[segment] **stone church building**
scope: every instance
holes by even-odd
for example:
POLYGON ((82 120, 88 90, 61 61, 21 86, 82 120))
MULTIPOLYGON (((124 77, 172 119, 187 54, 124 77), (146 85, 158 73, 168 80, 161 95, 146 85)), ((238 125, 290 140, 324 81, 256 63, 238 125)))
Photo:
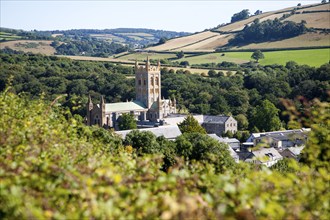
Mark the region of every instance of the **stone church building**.
POLYGON ((136 120, 141 121, 146 121, 157 122, 169 115, 176 113, 176 99, 173 100, 161 98, 161 69, 160 62, 155 66, 150 65, 149 58, 144 66, 140 66, 137 61, 135 64, 135 84, 136 98, 134 101, 113 103, 106 103, 102 95, 99 104, 93 103, 90 96, 87 105, 87 125, 97 125, 105 127, 111 127, 118 128, 117 119, 124 113, 129 113, 135 116, 136 120))

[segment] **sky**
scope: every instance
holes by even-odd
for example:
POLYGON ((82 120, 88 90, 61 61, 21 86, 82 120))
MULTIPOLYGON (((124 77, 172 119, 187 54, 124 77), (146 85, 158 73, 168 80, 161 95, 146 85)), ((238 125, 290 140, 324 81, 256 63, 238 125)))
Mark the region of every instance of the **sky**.
POLYGON ((293 0, 257 0, 253 1, 247 0, 214 0, 210 1, 190 0, 183 0, 179 1, 171 0, 144 0, 146 1, 134 0, 129 1, 123 0, 98 0, 94 1, 90 0, 36 0, 32 1, 28 0, 0 0, 0 27, 28 30, 57 30, 80 29, 98 29, 127 28, 148 28, 161 30, 194 32, 201 31, 208 28, 213 28, 220 24, 230 22, 231 16, 235 13, 239 12, 244 9, 248 9, 253 14, 256 10, 260 10, 264 12, 295 6, 299 3, 303 5, 316 3, 320 3, 321 0, 316 1, 304 0, 299 1, 293 0))

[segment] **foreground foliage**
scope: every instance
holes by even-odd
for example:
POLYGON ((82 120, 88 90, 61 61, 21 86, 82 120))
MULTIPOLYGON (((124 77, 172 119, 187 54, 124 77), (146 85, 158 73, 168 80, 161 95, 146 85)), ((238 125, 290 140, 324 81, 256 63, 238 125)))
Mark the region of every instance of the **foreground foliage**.
MULTIPOLYGON (((330 180, 329 171, 323 166, 318 166, 317 170, 293 161, 289 161, 290 172, 279 173, 275 170, 253 167, 243 163, 234 169, 227 169, 223 172, 216 172, 218 164, 210 163, 205 160, 198 161, 176 158, 177 163, 166 172, 162 172, 163 158, 159 154, 145 154, 138 156, 130 146, 122 146, 121 141, 106 130, 82 125, 78 117, 73 117, 70 113, 40 101, 33 101, 11 94, 8 89, 0 94, 0 219, 123 219, 156 219, 218 219, 229 218, 252 219, 256 217, 266 219, 328 219, 330 194, 328 184, 330 180)), ((184 151, 181 147, 182 155, 193 159, 203 158, 217 160, 217 158, 209 158, 203 146, 204 139, 200 138, 192 148, 200 148, 199 152, 184 151)), ((195 137, 189 133, 177 141, 183 146, 186 141, 195 137)), ((157 139, 158 143, 165 143, 165 140, 157 139)), ((213 148, 215 152, 221 148, 213 148)))

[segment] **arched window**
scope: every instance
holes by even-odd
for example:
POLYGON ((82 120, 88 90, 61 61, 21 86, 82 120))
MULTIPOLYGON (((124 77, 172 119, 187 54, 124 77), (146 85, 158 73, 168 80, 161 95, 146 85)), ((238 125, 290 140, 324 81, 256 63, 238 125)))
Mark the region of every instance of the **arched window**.
POLYGON ((141 79, 138 80, 138 85, 141 85, 141 79))
POLYGON ((157 76, 155 79, 155 84, 158 85, 159 85, 159 78, 157 76))
POLYGON ((151 77, 151 85, 154 85, 154 79, 155 78, 151 77))
POLYGON ((144 85, 146 85, 146 80, 144 78, 144 85))

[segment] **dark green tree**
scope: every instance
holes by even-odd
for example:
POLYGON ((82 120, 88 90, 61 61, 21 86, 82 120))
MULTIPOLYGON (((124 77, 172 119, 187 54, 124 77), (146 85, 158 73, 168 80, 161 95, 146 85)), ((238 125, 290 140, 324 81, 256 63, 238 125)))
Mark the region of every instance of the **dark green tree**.
POLYGON ((134 116, 128 113, 125 113, 121 115, 118 119, 118 125, 120 130, 126 130, 135 129, 137 128, 137 124, 135 119, 134 116))
POLYGON ((215 165, 216 171, 223 172, 229 168, 234 168, 235 164, 234 160, 232 158, 229 153, 225 144, 221 143, 205 134, 195 133, 185 133, 179 137, 175 140, 178 155, 183 157, 187 160, 206 161, 210 163, 215 165))
POLYGON ((163 37, 162 38, 161 37, 159 41, 158 44, 159 45, 166 43, 167 39, 168 38, 163 37))
POLYGON ((176 55, 178 59, 179 59, 184 57, 184 52, 182 51, 178 52, 177 51, 176 55))
POLYGON ((251 58, 255 59, 257 63, 259 63, 257 62, 261 59, 264 59, 265 58, 263 53, 259 50, 258 50, 254 52, 253 53, 251 56, 251 58))
POLYGON ((182 122, 178 124, 179 128, 182 133, 191 133, 198 132, 196 133, 206 134, 206 132, 205 130, 192 115, 189 114, 182 122))
POLYGON ((263 100, 262 103, 255 108, 255 113, 253 117, 253 121, 252 124, 253 124, 261 131, 276 131, 280 129, 281 127, 281 122, 279 118, 279 112, 280 110, 275 107, 275 105, 268 100, 263 100))
POLYGON ((249 123, 247 118, 244 114, 240 114, 236 116, 235 117, 236 121, 237 119, 238 130, 244 130, 248 129, 249 123))
POLYGON ((231 22, 234 22, 248 18, 250 15, 250 13, 248 9, 245 9, 240 12, 234 14, 231 18, 231 22))
POLYGON ((138 155, 149 154, 161 153, 160 150, 160 146, 157 142, 156 137, 153 133, 149 131, 144 131, 134 130, 132 131, 126 135, 124 142, 125 145, 129 145, 136 149, 138 154, 138 155))

